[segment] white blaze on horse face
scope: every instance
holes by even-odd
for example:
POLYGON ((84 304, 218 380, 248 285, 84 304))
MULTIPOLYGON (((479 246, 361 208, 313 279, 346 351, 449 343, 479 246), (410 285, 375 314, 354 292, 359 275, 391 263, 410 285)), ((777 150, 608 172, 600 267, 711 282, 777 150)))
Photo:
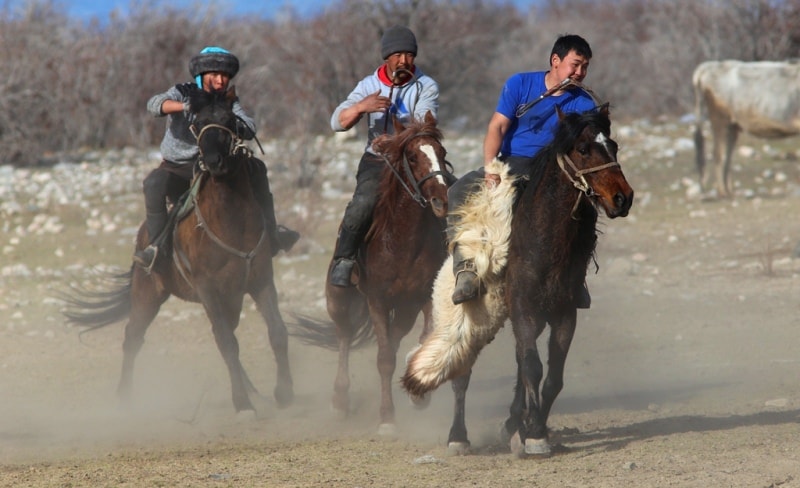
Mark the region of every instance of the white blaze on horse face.
POLYGON ((446 184, 444 179, 441 173, 442 170, 441 165, 433 148, 431 145, 426 144, 420 146, 420 150, 426 155, 431 162, 432 172, 436 172, 436 178, 439 183, 443 185, 446 184))
POLYGON ((608 140, 602 132, 601 132, 596 135, 595 142, 604 147, 611 161, 616 161, 609 147, 608 140))

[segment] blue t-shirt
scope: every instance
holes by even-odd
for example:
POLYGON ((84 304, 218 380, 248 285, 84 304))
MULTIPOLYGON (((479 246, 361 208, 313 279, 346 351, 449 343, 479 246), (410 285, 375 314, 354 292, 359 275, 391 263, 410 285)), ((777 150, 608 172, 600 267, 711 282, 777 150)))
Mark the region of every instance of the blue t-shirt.
POLYGON ((581 113, 595 108, 596 104, 590 95, 580 88, 573 88, 558 96, 548 96, 537 103, 520 117, 517 116, 518 110, 526 104, 540 97, 547 89, 545 82, 545 72, 528 72, 514 74, 506 81, 499 98, 496 111, 511 120, 511 125, 505 135, 500 150, 501 156, 533 157, 545 146, 552 142, 558 121, 555 107, 557 106, 565 113, 581 113))

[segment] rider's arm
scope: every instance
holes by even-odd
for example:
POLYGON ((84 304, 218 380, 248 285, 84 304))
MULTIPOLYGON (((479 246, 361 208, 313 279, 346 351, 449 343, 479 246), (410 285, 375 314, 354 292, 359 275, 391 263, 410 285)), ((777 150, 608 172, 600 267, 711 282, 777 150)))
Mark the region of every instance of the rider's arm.
POLYGON ((496 111, 492 117, 488 125, 484 141, 484 167, 497 157, 504 137, 511 124, 511 120, 496 111))

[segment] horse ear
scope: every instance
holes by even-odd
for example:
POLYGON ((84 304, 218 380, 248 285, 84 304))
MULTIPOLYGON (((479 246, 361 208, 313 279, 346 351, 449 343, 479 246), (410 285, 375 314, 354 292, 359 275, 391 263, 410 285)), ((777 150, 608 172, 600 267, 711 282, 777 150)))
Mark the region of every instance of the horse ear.
POLYGON ((427 125, 431 125, 435 126, 437 124, 437 120, 436 118, 430 110, 428 110, 425 115, 424 119, 424 123, 427 125))
POLYGON ((563 120, 565 118, 565 114, 562 111, 558 105, 556 105, 556 111, 559 121, 563 120))
POLYGON ((395 134, 402 132, 405 128, 405 126, 400 122, 396 116, 392 115, 392 119, 393 123, 394 131, 395 134))
POLYGON ((611 103, 607 102, 598 107, 598 112, 604 116, 607 117, 609 116, 610 112, 609 108, 610 104, 611 103))

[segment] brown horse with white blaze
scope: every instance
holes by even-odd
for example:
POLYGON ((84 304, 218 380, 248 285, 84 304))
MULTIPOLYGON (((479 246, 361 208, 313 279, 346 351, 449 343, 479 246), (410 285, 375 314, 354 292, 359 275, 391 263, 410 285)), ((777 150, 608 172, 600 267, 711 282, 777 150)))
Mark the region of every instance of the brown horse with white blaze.
MULTIPOLYGON (((265 176, 259 165, 236 132, 236 117, 232 109, 236 94, 233 88, 224 93, 207 93, 199 89, 192 94, 190 103, 194 118, 193 128, 200 151, 200 170, 195 177, 190 205, 185 205, 171 235, 171 253, 158 260, 150 273, 134 265, 128 272, 118 275, 114 289, 102 293, 76 289, 66 298, 70 308, 64 313, 70 322, 95 329, 127 318, 123 348, 123 361, 118 393, 125 401, 131 396, 134 361, 143 344, 146 331, 159 312, 161 305, 172 295, 184 300, 201 303, 212 325, 213 335, 229 372, 234 408, 238 411, 255 410, 248 392, 256 392, 239 359, 239 345, 235 335, 245 295, 250 295, 267 324, 269 337, 277 364, 277 382, 274 393, 278 406, 288 405, 294 397, 288 357, 288 333, 280 312, 273 278, 272 251, 264 214, 254 192, 252 179, 265 176)), ((137 236, 137 249, 143 249, 151 240, 143 224, 137 236)))
POLYGON ((602 209, 609 218, 626 217, 633 202, 633 192, 617 161, 617 145, 610 137, 610 123, 607 104, 583 114, 561 114, 554 141, 536 156, 528 180, 520 190, 513 190, 515 183, 504 174, 499 189, 483 187, 464 206, 472 208, 491 207, 500 199, 493 194, 507 184, 506 200, 516 200, 513 215, 508 204, 507 219, 486 219, 487 225, 501 227, 484 231, 483 236, 500 236, 493 248, 488 248, 478 239, 466 239, 477 217, 467 210, 461 223, 468 230, 456 229, 455 239, 460 247, 477 249, 479 261, 500 263, 481 277, 487 292, 477 299, 455 306, 450 299, 455 281, 446 262, 434 288, 434 328, 420 347, 411 356, 402 384, 411 395, 419 397, 436 388, 445 381, 452 380, 456 398, 455 414, 449 437, 449 448, 456 453, 465 453, 469 446, 464 416, 465 397, 473 365, 481 349, 492 340, 497 331, 510 318, 516 342, 517 380, 514 398, 504 428, 515 452, 530 455, 548 455, 551 449, 548 440, 547 421, 552 405, 562 388, 565 362, 576 329, 577 307, 589 263, 594 258, 598 209, 602 209), (550 330, 546 376, 537 346, 537 339, 549 324, 550 330))
POLYGON ((371 227, 358 256, 357 287, 338 287, 326 282, 327 310, 335 325, 335 337, 329 324, 320 324, 307 319, 299 320, 304 332, 298 334, 304 342, 339 350, 339 358, 332 399, 333 409, 345 415, 350 411, 349 391, 350 385, 349 352, 365 334, 373 333, 378 345, 377 365, 381 380, 380 435, 393 435, 395 431, 395 410, 392 393, 397 351, 401 340, 411 331, 421 310, 425 319, 423 338, 429 328, 431 291, 437 271, 446 257, 445 218, 447 211, 447 189, 452 177, 446 166, 446 152, 441 142, 442 135, 433 116, 429 112, 422 122, 416 121, 405 127, 394 119, 395 134, 377 137, 372 147, 385 158, 385 165, 378 191, 378 199, 373 215, 371 227))

